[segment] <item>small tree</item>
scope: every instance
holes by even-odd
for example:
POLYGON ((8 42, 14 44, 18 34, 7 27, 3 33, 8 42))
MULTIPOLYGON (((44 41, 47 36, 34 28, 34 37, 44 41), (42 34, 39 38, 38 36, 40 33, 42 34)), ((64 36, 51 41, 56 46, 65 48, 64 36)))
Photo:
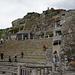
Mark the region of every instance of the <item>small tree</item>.
POLYGON ((51 8, 51 11, 54 12, 55 11, 54 8, 51 8))

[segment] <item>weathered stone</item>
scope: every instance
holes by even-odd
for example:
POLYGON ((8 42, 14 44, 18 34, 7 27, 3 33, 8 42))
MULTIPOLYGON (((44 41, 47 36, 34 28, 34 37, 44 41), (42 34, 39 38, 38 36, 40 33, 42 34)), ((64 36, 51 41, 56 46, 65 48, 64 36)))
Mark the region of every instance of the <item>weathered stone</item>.
MULTIPOLYGON (((73 69, 73 66, 70 65, 72 65, 69 60, 75 60, 75 13, 69 12, 67 12, 65 18, 65 22, 62 27, 62 44, 60 52, 61 60, 64 64, 61 68, 63 67, 64 69, 64 71, 68 71, 72 71, 73 69), (62 53, 63 50, 63 55, 62 53), (72 68, 72 69, 71 69, 71 68, 72 68), (69 69, 70 69, 70 70, 69 70, 69 69)), ((64 75, 66 75, 65 73, 64 75)))

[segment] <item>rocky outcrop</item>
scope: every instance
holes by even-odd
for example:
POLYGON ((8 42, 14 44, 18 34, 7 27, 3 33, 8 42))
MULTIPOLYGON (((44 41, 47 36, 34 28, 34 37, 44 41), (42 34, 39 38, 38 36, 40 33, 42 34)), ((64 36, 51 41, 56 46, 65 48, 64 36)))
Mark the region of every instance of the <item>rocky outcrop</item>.
MULTIPOLYGON (((43 31, 47 30, 45 31, 50 30, 50 26, 51 27, 54 27, 55 19, 57 19, 52 16, 59 16, 60 11, 66 12, 63 10, 56 10, 52 9, 54 10, 48 8, 45 12, 44 10, 42 14, 41 14, 33 12, 31 13, 26 13, 28 14, 23 17, 23 18, 15 20, 12 22, 12 26, 15 27, 13 26, 18 26, 22 24, 25 25, 25 29, 35 31, 39 32, 37 31, 43 31)), ((53 28, 51 28, 51 29, 52 29, 53 28)))
POLYGON ((18 19, 13 21, 12 23, 12 27, 15 26, 17 26, 21 24, 24 24, 24 19, 20 18, 18 19))
POLYGON ((40 14, 32 12, 33 13, 27 13, 27 15, 22 18, 20 18, 16 20, 15 19, 12 23, 12 27, 21 25, 22 23, 24 26, 24 23, 26 28, 31 28, 31 27, 35 22, 37 18, 38 19, 40 16, 40 14), (30 26, 30 25, 31 25, 31 26, 30 26))
POLYGON ((75 46, 75 15, 71 13, 72 15, 73 16, 68 16, 66 19, 65 23, 63 25, 62 30, 63 38, 62 36, 63 43, 62 41, 64 48, 63 46, 65 53, 66 54, 68 59, 74 55, 75 57, 75 52, 74 48, 75 50, 74 44, 75 46))
POLYGON ((57 23, 61 22, 59 21, 60 19, 60 12, 62 12, 61 16, 62 15, 65 14, 66 11, 65 10, 57 9, 59 10, 51 9, 48 8, 45 12, 44 10, 42 14, 41 14, 33 12, 31 13, 26 13, 28 14, 23 17, 24 18, 18 19, 12 22, 12 28, 13 26, 12 30, 11 28, 12 32, 10 30, 11 33, 14 32, 14 29, 16 34, 17 31, 24 30, 31 30, 33 32, 34 36, 34 38, 39 38, 39 36, 42 38, 52 37, 53 36, 53 32, 52 34, 56 21, 57 23), (20 28, 18 28, 16 32, 16 29, 13 28, 17 28, 14 26, 18 26, 20 28), (58 20, 59 22, 57 22, 58 20), (23 27, 20 27, 21 26, 23 27))
POLYGON ((75 13, 71 12, 67 12, 65 18, 65 22, 62 27, 62 46, 60 52, 61 60, 63 64, 64 62, 64 66, 65 70, 70 71, 75 71, 75 68, 73 68, 75 65, 75 28, 74 30, 75 26, 75 13))

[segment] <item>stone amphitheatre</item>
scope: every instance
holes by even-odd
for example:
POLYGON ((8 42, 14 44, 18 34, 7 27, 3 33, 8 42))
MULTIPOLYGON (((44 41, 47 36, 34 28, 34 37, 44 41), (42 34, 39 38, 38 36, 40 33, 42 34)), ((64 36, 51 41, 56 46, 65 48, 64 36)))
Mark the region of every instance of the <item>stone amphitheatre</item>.
POLYGON ((4 30, 4 33, 5 35, 3 40, 1 44, 0 42, 0 52, 3 52, 4 56, 3 55, 3 60, 0 59, 0 75, 75 75, 75 41, 75 10, 68 10, 68 11, 60 9, 61 10, 56 10, 52 8, 50 10, 49 8, 41 14, 35 13, 29 13, 25 16, 22 18, 15 20, 12 22, 12 26, 11 28, 4 30), (20 58, 21 52, 25 53, 24 54, 23 58, 20 58), (46 50, 44 52, 43 48, 44 44, 46 46, 46 50), (11 62, 9 62, 9 53, 11 57, 11 62), (17 56, 17 62, 15 62, 15 56, 17 56), (9 33, 7 35, 7 30, 8 30, 9 33), (18 27, 19 25, 19 29, 18 27))

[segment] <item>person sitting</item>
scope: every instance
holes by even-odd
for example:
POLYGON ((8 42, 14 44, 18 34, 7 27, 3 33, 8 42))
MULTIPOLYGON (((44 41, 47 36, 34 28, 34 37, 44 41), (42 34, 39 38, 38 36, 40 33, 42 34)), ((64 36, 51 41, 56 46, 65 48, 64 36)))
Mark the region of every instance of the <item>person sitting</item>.
POLYGON ((23 58, 24 53, 22 51, 21 54, 20 58, 23 58))
POLYGON ((44 52, 46 50, 46 46, 44 44, 43 48, 44 52))

